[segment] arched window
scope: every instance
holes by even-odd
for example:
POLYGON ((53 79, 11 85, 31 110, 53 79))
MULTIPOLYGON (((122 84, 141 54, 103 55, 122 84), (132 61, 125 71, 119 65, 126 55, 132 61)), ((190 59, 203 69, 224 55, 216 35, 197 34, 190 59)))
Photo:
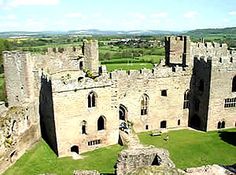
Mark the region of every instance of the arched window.
POLYGON ((221 128, 225 128, 225 121, 222 121, 221 128))
POLYGON ((97 130, 99 131, 100 130, 104 130, 105 128, 105 117, 104 116, 100 116, 97 122, 97 130))
POLYGON ((232 83, 232 92, 236 92, 236 76, 234 76, 232 83))
POLYGON ((83 134, 87 134, 86 128, 87 130, 87 123, 84 119, 82 122, 81 129, 81 133, 83 134))
POLYGON ((217 125, 217 129, 220 129, 222 124, 221 124, 220 120, 217 125))
POLYGON ((141 101, 141 115, 147 115, 148 113, 148 97, 145 93, 143 96, 142 94, 141 101))
POLYGON ((184 102, 183 109, 189 108, 189 90, 186 90, 184 94, 184 102))
POLYGON ((94 92, 90 92, 88 96, 88 106, 89 108, 97 106, 96 105, 96 94, 94 92))
POLYGON ((120 104, 119 109, 119 120, 127 120, 127 113, 128 113, 127 109, 124 105, 120 104))

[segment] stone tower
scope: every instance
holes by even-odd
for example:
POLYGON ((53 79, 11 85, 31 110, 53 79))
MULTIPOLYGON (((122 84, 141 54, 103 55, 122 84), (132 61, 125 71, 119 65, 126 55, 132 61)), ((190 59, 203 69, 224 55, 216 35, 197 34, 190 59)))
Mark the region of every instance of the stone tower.
POLYGON ((169 37, 165 37, 165 42, 166 60, 166 65, 171 66, 177 65, 185 67, 190 65, 190 42, 191 44, 189 36, 177 36, 179 37, 173 36, 167 36, 169 37))
POLYGON ((98 73, 99 62, 98 45, 98 41, 96 40, 84 40, 83 45, 83 54, 85 57, 85 68, 90 70, 94 75, 97 75, 98 73))
POLYGON ((24 103, 32 101, 34 97, 34 83, 33 66, 33 62, 32 58, 29 53, 13 52, 5 52, 3 53, 4 57, 4 70, 6 86, 7 98, 9 106, 14 106, 21 105, 24 103))

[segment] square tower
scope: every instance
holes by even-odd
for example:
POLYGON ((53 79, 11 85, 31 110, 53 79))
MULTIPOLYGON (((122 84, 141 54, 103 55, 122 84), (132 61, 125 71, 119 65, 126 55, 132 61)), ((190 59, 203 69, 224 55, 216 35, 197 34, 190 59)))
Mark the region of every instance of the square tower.
POLYGON ((166 54, 165 52, 166 58, 166 65, 171 66, 177 65, 185 67, 189 65, 190 63, 190 40, 189 36, 177 36, 179 37, 173 36, 167 36, 169 37, 165 37, 165 48, 166 54))

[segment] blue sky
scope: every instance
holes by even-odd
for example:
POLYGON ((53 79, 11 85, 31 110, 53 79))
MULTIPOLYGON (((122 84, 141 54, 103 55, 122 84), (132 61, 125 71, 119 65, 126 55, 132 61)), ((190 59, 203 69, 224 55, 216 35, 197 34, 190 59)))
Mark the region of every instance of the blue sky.
POLYGON ((30 31, 55 30, 60 31, 88 29, 113 30, 170 30, 177 31, 201 28, 231 27, 236 26, 236 0, 0 0, 0 31, 21 31, 25 30, 30 31))

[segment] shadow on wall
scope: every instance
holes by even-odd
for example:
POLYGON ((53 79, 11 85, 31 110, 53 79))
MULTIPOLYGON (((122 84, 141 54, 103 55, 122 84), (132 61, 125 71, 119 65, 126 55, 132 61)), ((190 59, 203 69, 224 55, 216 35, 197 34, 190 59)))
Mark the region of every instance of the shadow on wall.
POLYGON ((56 132, 54 115, 53 102, 52 93, 52 89, 51 80, 49 80, 46 76, 42 74, 41 77, 41 87, 40 92, 39 105, 40 121, 41 133, 42 137, 55 153, 58 155, 58 151, 56 137, 56 132))
POLYGON ((206 61, 202 58, 198 59, 200 58, 195 57, 194 60, 193 74, 192 75, 190 84, 189 105, 189 121, 188 126, 189 126, 195 129, 205 131, 207 130, 208 110, 209 106, 210 82, 211 84, 211 61, 210 59, 206 61))
POLYGON ((236 132, 230 131, 219 131, 218 134, 219 132, 219 136, 221 139, 222 140, 232 145, 236 146, 236 138, 235 140, 236 136, 236 132))

